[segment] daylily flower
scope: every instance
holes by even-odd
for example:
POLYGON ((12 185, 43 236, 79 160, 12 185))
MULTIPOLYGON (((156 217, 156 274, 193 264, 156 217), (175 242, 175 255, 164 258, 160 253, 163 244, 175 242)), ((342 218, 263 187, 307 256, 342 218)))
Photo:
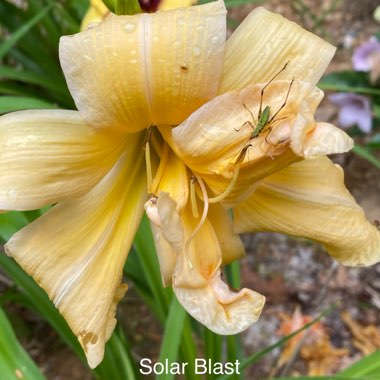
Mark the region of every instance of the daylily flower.
POLYGON ((362 210, 344 187, 342 170, 324 155, 344 151, 352 147, 352 140, 341 130, 327 123, 317 123, 312 116, 323 95, 315 86, 335 52, 333 47, 295 24, 262 8, 253 11, 226 43, 226 11, 223 3, 219 1, 201 6, 133 16, 109 16, 100 25, 75 35, 61 38, 60 59, 67 83, 79 111, 50 110, 18 112, 0 117, 0 210, 29 210, 56 203, 47 213, 14 235, 6 245, 6 250, 45 290, 68 322, 85 351, 90 366, 94 367, 102 360, 105 342, 114 330, 116 306, 128 287, 121 282, 124 263, 145 207, 151 221, 164 284, 172 284, 176 296, 189 313, 212 330, 225 335, 240 332, 258 319, 265 298, 249 289, 231 290, 222 278, 221 266, 242 257, 245 251, 237 232, 271 230, 309 238, 322 243, 333 257, 347 265, 369 265, 380 260, 380 232, 366 220, 362 210), (253 139, 260 109, 271 117, 253 139), (230 217, 229 208, 233 208, 234 218, 230 217))
POLYGON ((329 100, 340 108, 338 117, 339 121, 339 125, 343 128, 348 128, 357 125, 361 131, 365 133, 369 133, 372 128, 372 113, 369 98, 357 94, 351 93, 336 93, 328 96, 329 100))

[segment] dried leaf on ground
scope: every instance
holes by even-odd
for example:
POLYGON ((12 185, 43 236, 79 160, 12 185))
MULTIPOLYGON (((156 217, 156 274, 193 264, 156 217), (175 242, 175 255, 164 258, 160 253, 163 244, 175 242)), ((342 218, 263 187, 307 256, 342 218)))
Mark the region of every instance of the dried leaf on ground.
POLYGON ((375 351, 380 348, 380 332, 379 328, 374 325, 370 325, 366 326, 360 324, 352 319, 351 315, 346 311, 341 314, 342 319, 351 331, 352 335, 352 343, 363 355, 367 355, 375 351))

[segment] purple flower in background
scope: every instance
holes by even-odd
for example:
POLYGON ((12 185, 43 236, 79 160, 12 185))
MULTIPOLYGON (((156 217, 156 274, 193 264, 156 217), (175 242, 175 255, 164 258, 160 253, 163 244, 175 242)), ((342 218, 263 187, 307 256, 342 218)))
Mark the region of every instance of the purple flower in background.
POLYGON ((332 94, 328 97, 330 101, 340 107, 340 109, 338 117, 339 121, 339 125, 343 128, 347 128, 356 125, 360 128, 359 129, 365 133, 369 133, 372 128, 372 115, 370 106, 370 102, 368 98, 352 93, 339 93, 335 94, 332 94))
POLYGON ((379 55, 380 55, 380 42, 374 36, 370 40, 364 43, 357 48, 355 50, 353 54, 352 59, 353 68, 357 71, 365 71, 367 72, 373 69, 373 57, 379 55))

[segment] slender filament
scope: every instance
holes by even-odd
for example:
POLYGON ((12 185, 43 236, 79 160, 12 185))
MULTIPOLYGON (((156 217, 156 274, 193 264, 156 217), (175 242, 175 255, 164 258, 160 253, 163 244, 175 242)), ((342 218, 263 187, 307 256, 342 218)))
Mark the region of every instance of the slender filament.
POLYGON ((204 206, 201 218, 195 229, 194 229, 184 245, 184 255, 186 258, 188 262, 191 269, 193 268, 189 253, 189 247, 191 242, 203 225, 206 220, 208 212, 209 206, 209 204, 207 192, 206 188, 201 178, 195 174, 194 175, 200 187, 203 197, 204 206))
POLYGON ((236 165, 234 168, 233 172, 233 176, 230 182, 224 192, 215 197, 207 199, 209 200, 207 201, 211 204, 215 203, 220 202, 223 200, 230 194, 234 187, 236 183, 240 170, 240 165, 236 165))
POLYGON ((151 192, 155 192, 158 187, 163 176, 167 165, 169 154, 170 153, 169 146, 165 143, 162 149, 159 166, 156 173, 154 178, 152 184, 151 192))
POLYGON ((190 180, 190 196, 192 211, 193 217, 197 219, 199 216, 198 208, 196 199, 195 180, 196 180, 194 176, 192 176, 190 180))
POLYGON ((146 164, 147 182, 147 187, 149 193, 151 191, 152 181, 152 170, 151 163, 150 146, 149 142, 146 142, 145 147, 145 160, 146 164))

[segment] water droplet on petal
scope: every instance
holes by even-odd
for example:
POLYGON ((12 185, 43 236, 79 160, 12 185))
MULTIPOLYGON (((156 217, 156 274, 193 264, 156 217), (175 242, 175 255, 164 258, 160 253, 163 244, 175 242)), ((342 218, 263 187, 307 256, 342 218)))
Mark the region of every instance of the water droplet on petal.
POLYGON ((126 31, 128 33, 134 32, 133 31, 135 27, 135 25, 133 23, 129 22, 127 22, 124 26, 123 28, 125 32, 126 31))
POLYGON ((211 42, 214 44, 217 44, 219 41, 219 36, 215 36, 211 38, 211 42))
POLYGON ((192 52, 193 52, 193 56, 195 57, 199 57, 200 56, 202 51, 200 47, 196 46, 194 46, 192 52))
POLYGON ((180 40, 175 40, 177 41, 174 41, 173 45, 175 48, 179 48, 181 45, 182 44, 180 40))

